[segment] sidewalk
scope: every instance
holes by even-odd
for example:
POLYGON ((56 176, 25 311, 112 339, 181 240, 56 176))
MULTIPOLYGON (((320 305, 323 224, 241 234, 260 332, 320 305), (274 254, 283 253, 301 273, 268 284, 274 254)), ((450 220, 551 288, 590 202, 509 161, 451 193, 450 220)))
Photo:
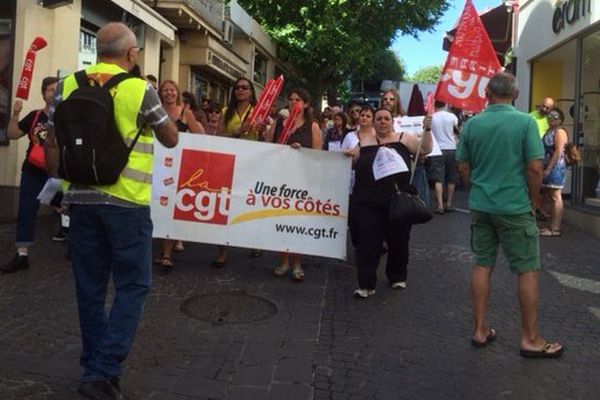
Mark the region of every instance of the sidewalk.
MULTIPOLYGON (((154 272, 154 285, 122 380, 125 393, 135 399, 179 400, 190 399, 284 399, 594 399, 600 392, 600 328, 600 242, 566 225, 563 238, 541 239, 543 268, 540 325, 546 338, 563 342, 567 350, 561 360, 527 360, 518 356, 519 314, 515 280, 502 258, 494 274, 489 319, 499 335, 497 341, 483 350, 470 347, 471 311, 468 287, 472 258, 468 247, 470 215, 459 212, 435 217, 431 223, 413 228, 408 288, 398 292, 387 287, 383 273, 375 297, 360 301, 351 296, 356 284, 354 268, 343 262, 307 257, 305 262, 306 280, 302 285, 271 274, 278 257, 270 252, 254 260, 245 249, 231 249, 226 267, 218 271, 209 267, 217 250, 212 246, 188 243, 184 252, 177 255, 175 270, 169 274, 154 272), (252 317, 259 322, 246 323, 252 317)), ((55 227, 50 218, 42 216, 29 271, 0 276, 0 399, 80 399, 74 390, 82 373, 78 363, 80 344, 72 274, 64 246, 49 241, 55 227)), ((0 225, 0 263, 11 259, 15 224, 0 225)))

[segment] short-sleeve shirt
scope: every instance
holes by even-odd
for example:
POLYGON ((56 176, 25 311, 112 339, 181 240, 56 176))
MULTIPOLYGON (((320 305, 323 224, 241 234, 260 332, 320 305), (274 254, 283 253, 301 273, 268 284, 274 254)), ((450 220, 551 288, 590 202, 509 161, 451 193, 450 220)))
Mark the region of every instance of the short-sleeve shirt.
POLYGON ((456 150, 456 141, 454 135, 454 128, 458 126, 458 118, 453 114, 444 110, 435 112, 432 116, 431 130, 441 150, 456 150))
POLYGON ((469 199, 469 205, 472 210, 502 215, 517 215, 526 213, 531 211, 526 174, 527 164, 530 160, 543 159, 544 151, 536 123, 528 114, 520 112, 511 105, 495 104, 488 106, 484 112, 470 119, 464 126, 456 155, 457 160, 469 164, 471 188, 469 199))
POLYGON ((543 137, 549 128, 549 124, 548 121, 547 116, 543 115, 541 115, 536 109, 529 114, 535 121, 537 125, 540 138, 543 137))
POLYGON ((22 170, 34 174, 47 175, 46 171, 35 166, 28 162, 28 158, 34 144, 44 145, 47 133, 47 126, 48 118, 44 111, 38 110, 34 110, 27 114, 23 119, 18 122, 18 126, 20 130, 26 133, 29 137, 30 142, 26 152, 26 156, 22 166, 22 170), (36 116, 39 111, 39 115, 36 122, 36 116))

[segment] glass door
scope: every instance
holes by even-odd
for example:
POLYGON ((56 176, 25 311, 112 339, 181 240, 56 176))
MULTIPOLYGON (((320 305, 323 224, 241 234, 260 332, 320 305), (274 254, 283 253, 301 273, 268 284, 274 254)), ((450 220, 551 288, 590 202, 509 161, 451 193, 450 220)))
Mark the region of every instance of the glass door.
POLYGON ((579 142, 582 152, 582 161, 578 167, 580 179, 579 184, 579 200, 586 205, 600 208, 600 67, 600 32, 595 32, 583 38, 582 44, 581 75, 580 87, 581 99, 579 114, 580 128, 579 142))

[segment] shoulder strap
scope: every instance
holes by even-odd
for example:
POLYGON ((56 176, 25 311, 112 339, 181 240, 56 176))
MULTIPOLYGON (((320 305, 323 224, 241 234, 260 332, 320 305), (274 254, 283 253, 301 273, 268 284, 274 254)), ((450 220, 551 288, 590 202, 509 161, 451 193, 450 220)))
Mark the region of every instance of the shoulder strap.
POLYGON ((135 76, 129 73, 123 72, 118 74, 111 77, 103 86, 107 89, 111 89, 111 88, 116 86, 123 81, 132 78, 136 77, 135 76))
POLYGON ((33 135, 33 132, 41 114, 43 111, 44 110, 41 109, 37 110, 32 122, 30 129, 28 134, 30 138, 30 140, 33 135))
POLYGON ((74 76, 76 80, 78 87, 84 87, 89 86, 89 81, 88 83, 87 75, 85 70, 81 70, 74 73, 74 76))

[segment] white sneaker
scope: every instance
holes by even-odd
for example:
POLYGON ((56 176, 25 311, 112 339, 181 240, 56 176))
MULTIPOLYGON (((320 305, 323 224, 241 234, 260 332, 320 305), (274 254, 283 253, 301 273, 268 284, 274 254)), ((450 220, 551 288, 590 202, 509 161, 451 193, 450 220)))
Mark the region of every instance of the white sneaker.
POLYGON ((398 281, 400 282, 393 282, 391 285, 392 288, 395 289, 405 289, 407 287, 406 282, 402 281, 398 281))
POLYGON ((354 296, 358 298, 366 298, 375 294, 375 290, 371 290, 359 288, 354 291, 354 296))

